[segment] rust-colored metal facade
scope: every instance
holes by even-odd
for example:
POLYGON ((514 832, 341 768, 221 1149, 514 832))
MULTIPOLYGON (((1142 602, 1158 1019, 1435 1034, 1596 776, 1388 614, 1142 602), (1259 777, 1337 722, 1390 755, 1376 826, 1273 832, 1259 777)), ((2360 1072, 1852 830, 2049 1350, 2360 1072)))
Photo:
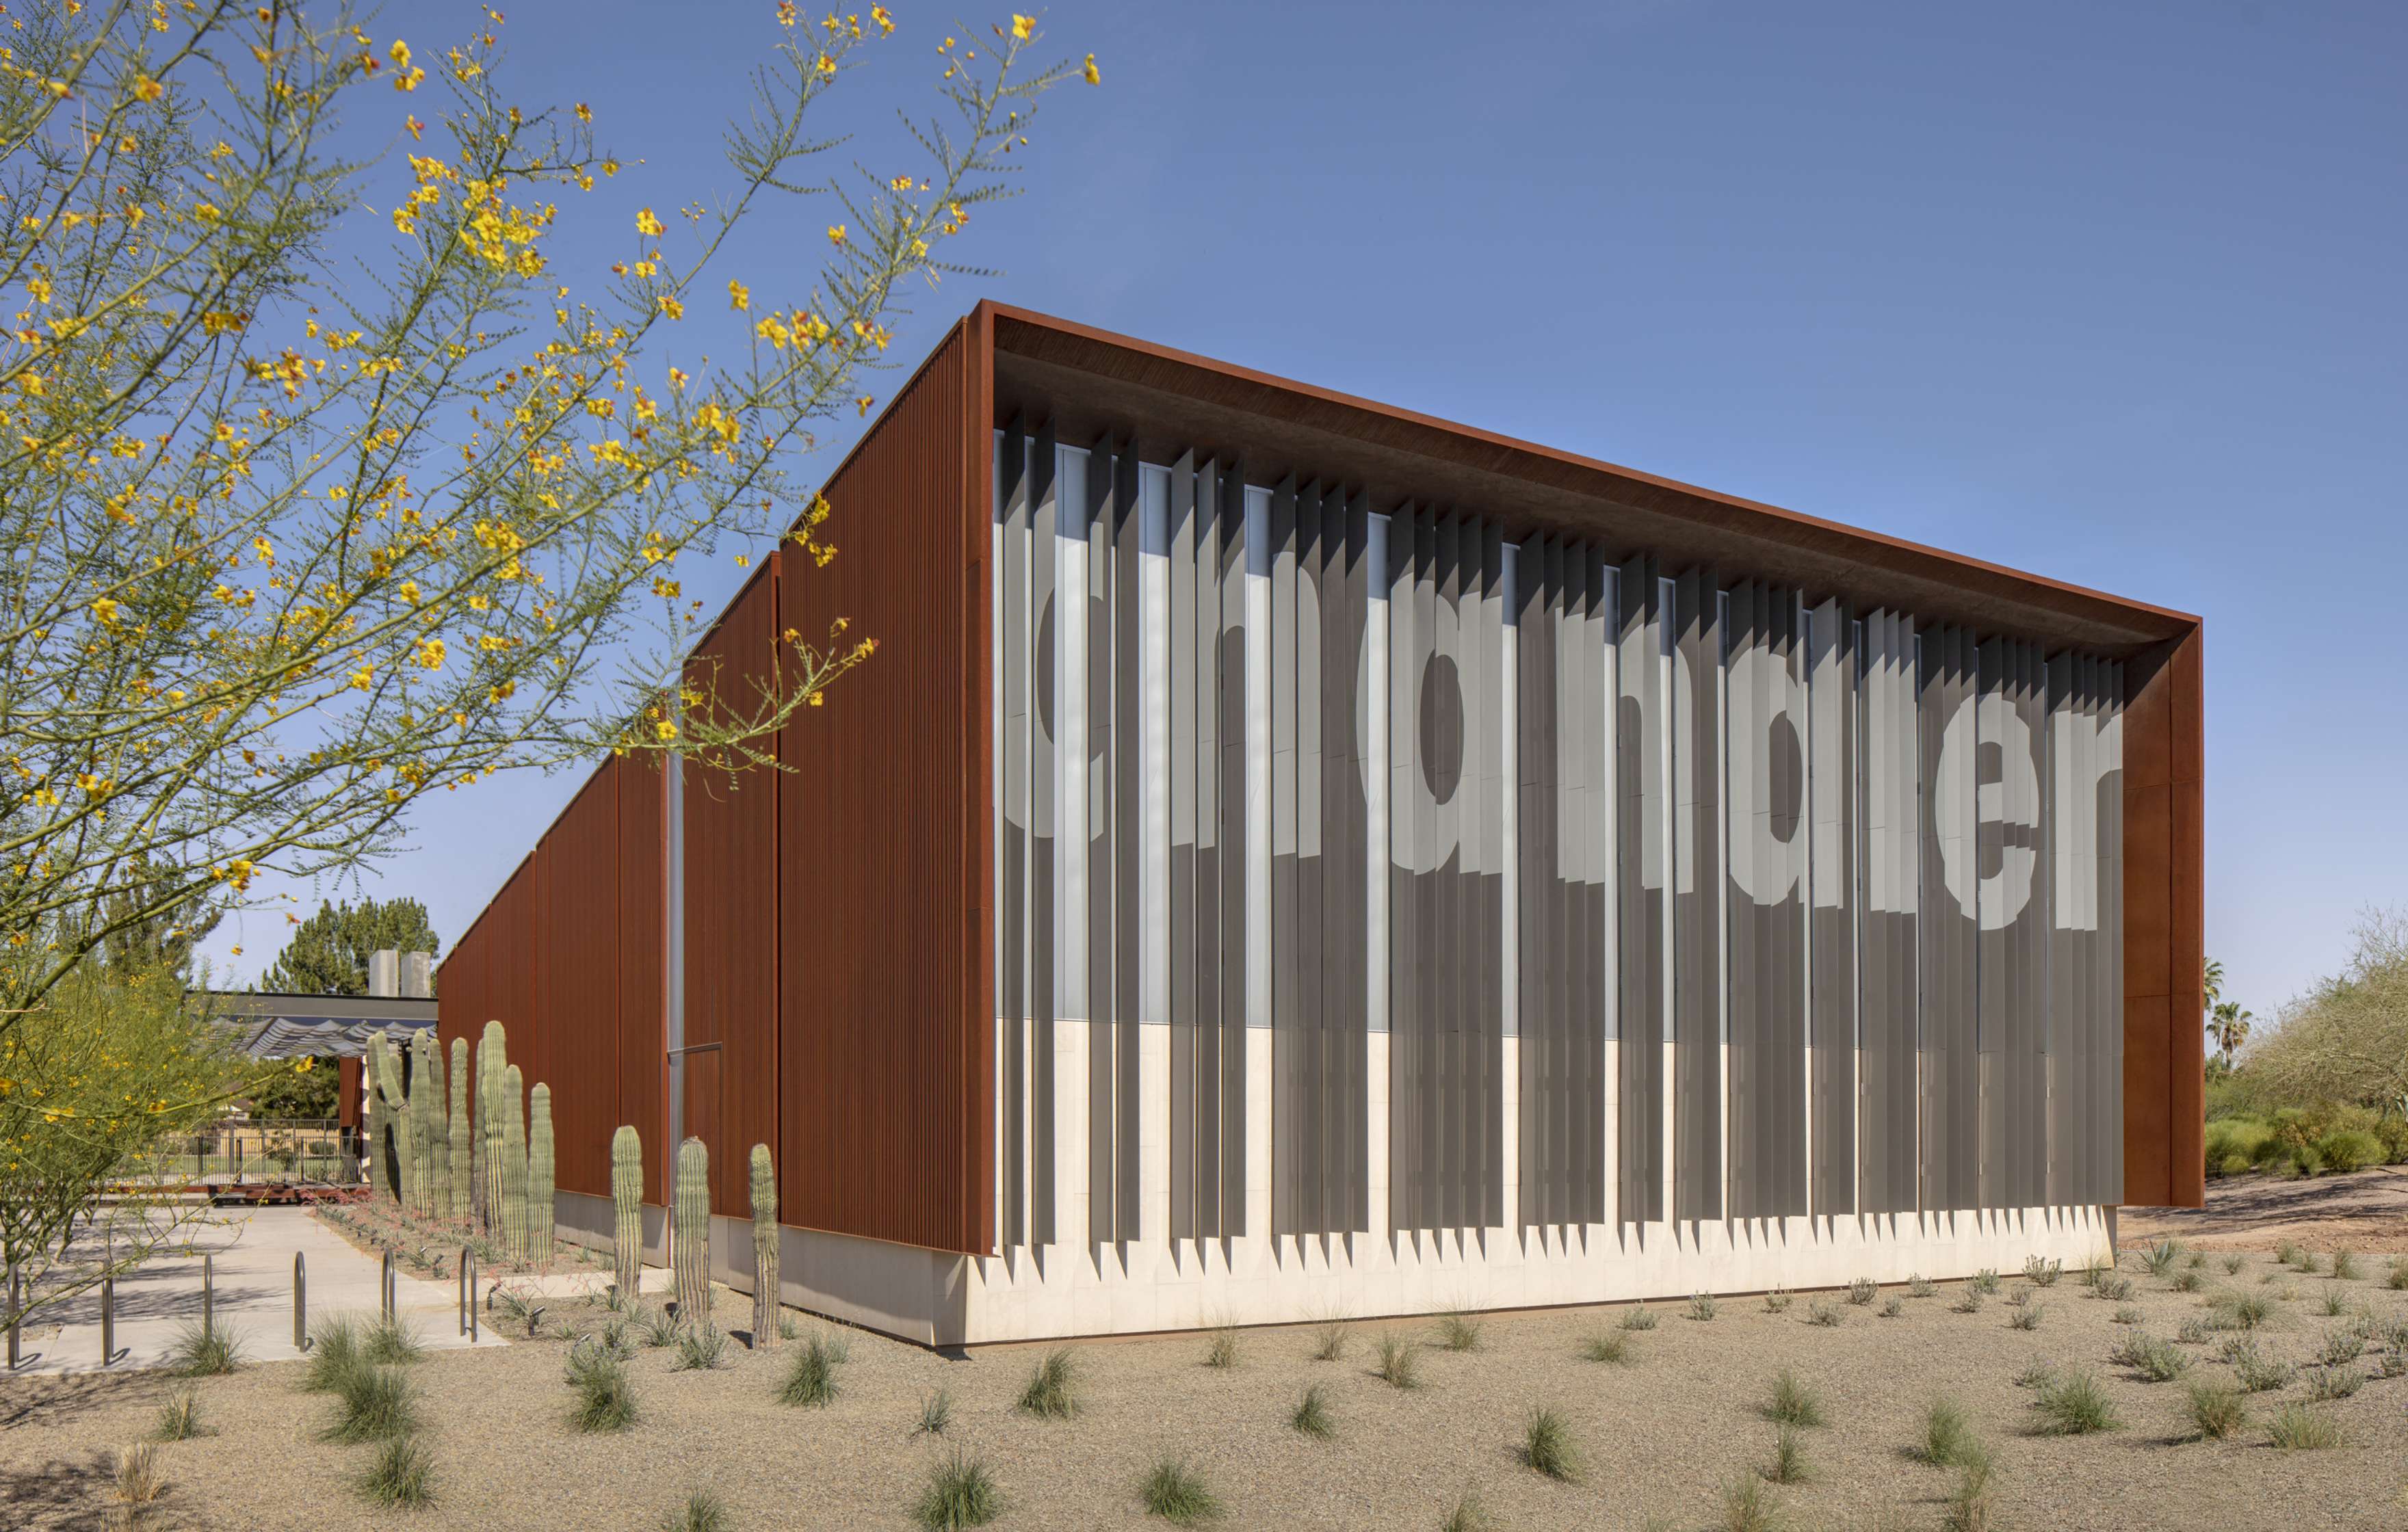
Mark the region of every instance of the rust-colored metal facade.
POLYGON ((716 1211, 745 1215, 745 1152, 774 1146, 787 1224, 969 1254, 996 1249, 995 995, 989 542, 993 430, 1018 419, 1045 420, 1059 437, 1242 455, 1250 482, 1300 471, 1340 478, 1378 510, 1410 499, 1482 505, 1516 538, 1554 534, 1654 553, 1667 567, 1713 565, 1870 608, 1892 602, 1984 634, 2120 657, 2130 679, 2124 749, 2124 1157, 2127 1203, 2196 1205, 2201 1197, 2202 720, 2200 622, 2175 613, 1001 306, 982 303, 947 336, 826 483, 840 557, 823 569, 771 560, 732 605, 697 653, 722 663, 724 689, 793 627, 817 638, 838 615, 880 651, 782 732, 779 776, 680 780, 635 759, 607 762, 443 964, 442 1035, 474 1037, 487 1016, 509 1024, 512 1058, 553 1084, 563 1188, 608 1195, 607 1140, 620 1122, 643 1134, 649 1200, 663 1199, 671 949, 682 941, 682 1067, 676 1119, 711 1143, 716 1211), (684 902, 673 941, 667 852, 678 821, 684 902))

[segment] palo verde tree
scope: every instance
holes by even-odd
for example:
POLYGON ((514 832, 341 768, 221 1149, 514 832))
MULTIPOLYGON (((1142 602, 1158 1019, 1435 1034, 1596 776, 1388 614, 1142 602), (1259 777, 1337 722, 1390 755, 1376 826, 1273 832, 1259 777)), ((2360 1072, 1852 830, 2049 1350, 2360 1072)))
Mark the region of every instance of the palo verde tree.
MULTIPOLYGON (((334 8, 280 0, 121 0, 39 7, 0 34, 0 1092, 50 1092, 19 1033, 112 931, 162 914, 243 905, 259 875, 337 876, 391 850, 413 803, 504 770, 675 748, 706 770, 775 763, 761 742, 870 652, 874 636, 788 631, 767 675, 734 681, 679 664, 699 613, 680 585, 694 558, 783 537, 793 565, 824 563, 842 516, 797 471, 827 422, 865 414, 909 283, 957 270, 943 253, 980 205, 1004 193, 1039 95, 1095 64, 1025 66, 1037 26, 1023 15, 935 49, 935 115, 911 122, 910 158, 831 171, 820 110, 897 21, 882 7, 811 21, 789 3, 764 9, 749 112, 730 127, 724 184, 605 208, 614 247, 574 249, 555 234, 567 199, 612 199, 622 166, 585 104, 520 102, 509 92, 499 12, 452 47, 371 34, 334 8), (730 270, 736 230, 807 196, 816 276, 730 270), (724 304, 741 313, 750 347, 709 363, 668 355, 689 308, 724 304), (394 150, 365 160, 344 149, 366 132, 394 150)), ((61 1151, 43 1173, 100 1176, 117 1163, 61 1151)), ((39 1109, 20 1122, 36 1138, 72 1115, 39 1109)), ((128 1135, 83 1138, 115 1154, 128 1135)))

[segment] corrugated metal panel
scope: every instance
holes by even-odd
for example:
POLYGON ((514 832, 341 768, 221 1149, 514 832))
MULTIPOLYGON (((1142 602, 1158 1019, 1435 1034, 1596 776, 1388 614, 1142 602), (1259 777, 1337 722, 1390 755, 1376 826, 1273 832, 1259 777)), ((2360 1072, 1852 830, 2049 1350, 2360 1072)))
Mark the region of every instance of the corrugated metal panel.
POLYGON ((542 921, 533 944, 540 976, 536 1021, 544 1081, 552 1086, 556 1151, 556 1186, 602 1197, 609 1195, 609 1139, 617 1124, 619 1083, 618 965, 614 957, 622 944, 618 833, 620 764, 613 760, 598 770, 547 833, 536 859, 542 921))
POLYGON ((777 849, 783 981, 778 998, 782 1066, 781 1177, 783 1218, 796 1224, 956 1251, 982 1253, 993 1247, 993 1040, 984 901, 991 884, 985 796, 988 768, 987 452, 982 336, 966 325, 945 340, 828 484, 829 535, 842 553, 825 567, 794 570, 784 592, 785 622, 818 640, 837 617, 849 619, 848 638, 876 637, 878 652, 785 730, 777 849))
MULTIPOLYGON (((762 766, 731 774, 687 762, 681 775, 684 841, 684 952, 685 1133, 704 1139, 710 1151, 714 1212, 732 1217, 750 1216, 748 1155, 754 1143, 779 1144, 780 803, 783 775, 762 766)), ((689 682, 740 712, 757 703, 753 678, 767 676, 780 634, 779 556, 773 553, 724 613, 688 666, 689 682)), ((800 891, 815 913, 817 890, 800 891)))
POLYGON ((610 829, 617 842, 617 923, 620 935, 615 962, 617 976, 617 1092, 611 1129, 622 1124, 636 1126, 643 1148, 646 1200, 666 1205, 666 1176, 671 1147, 666 1143, 665 937, 666 906, 663 770, 660 762, 628 758, 604 766, 617 777, 617 824, 610 829))

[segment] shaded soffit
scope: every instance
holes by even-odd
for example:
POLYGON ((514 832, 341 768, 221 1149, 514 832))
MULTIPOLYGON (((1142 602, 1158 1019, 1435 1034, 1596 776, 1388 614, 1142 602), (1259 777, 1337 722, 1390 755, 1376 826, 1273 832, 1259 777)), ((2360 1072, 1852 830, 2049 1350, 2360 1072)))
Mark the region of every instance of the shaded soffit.
POLYGON ((1237 459, 1254 483, 1319 477, 1366 491, 1374 512, 1411 503, 1496 517, 1513 539, 1549 533, 1592 540, 1612 559, 1653 552, 1670 572, 1706 564, 1724 580, 1752 578, 1798 586, 1815 601, 1835 595, 1862 610, 1893 607, 1924 622, 1956 622, 1978 631, 2128 658, 2197 629, 2194 617, 1125 337, 1041 314, 991 303, 996 423, 1052 422, 1059 440, 1082 445, 1111 432, 1166 462, 1186 450, 1237 459))

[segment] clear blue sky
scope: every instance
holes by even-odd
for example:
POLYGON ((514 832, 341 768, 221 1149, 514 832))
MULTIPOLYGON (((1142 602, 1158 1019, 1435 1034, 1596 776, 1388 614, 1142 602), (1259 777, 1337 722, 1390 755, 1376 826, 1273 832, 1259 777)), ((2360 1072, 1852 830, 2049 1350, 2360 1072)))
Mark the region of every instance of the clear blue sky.
MULTIPOLYGON (((2397 791, 2408 755, 2398 612, 2408 463, 2407 10, 2394 4, 1814 5, 1627 0, 1503 8, 1287 2, 1276 5, 1057 4, 1043 18, 1056 50, 1097 53, 1106 83, 1050 97, 1031 146, 1025 198, 982 212, 961 254, 1004 274, 946 282, 902 327, 907 361, 982 294, 2203 615, 2208 623, 2209 947, 2260 1015, 2343 959, 2356 910, 2408 901, 2408 826, 2397 791)), ((721 182, 716 135, 773 5, 518 2, 507 6, 514 79, 526 102, 592 100, 610 148, 647 159, 606 193, 666 206, 721 182)), ((464 928, 575 786, 561 777, 511 780, 436 799, 375 889, 424 897, 447 943, 464 928)), ((864 159, 886 165, 895 101, 919 103, 953 7, 902 1, 883 62, 847 81, 864 159)), ((743 271, 758 291, 806 290, 824 209, 797 204, 753 231, 743 271)), ((474 24, 471 5, 415 0, 381 19, 426 52, 474 24)), ((211 955, 247 979, 281 939, 279 914, 222 926, 211 955)))

